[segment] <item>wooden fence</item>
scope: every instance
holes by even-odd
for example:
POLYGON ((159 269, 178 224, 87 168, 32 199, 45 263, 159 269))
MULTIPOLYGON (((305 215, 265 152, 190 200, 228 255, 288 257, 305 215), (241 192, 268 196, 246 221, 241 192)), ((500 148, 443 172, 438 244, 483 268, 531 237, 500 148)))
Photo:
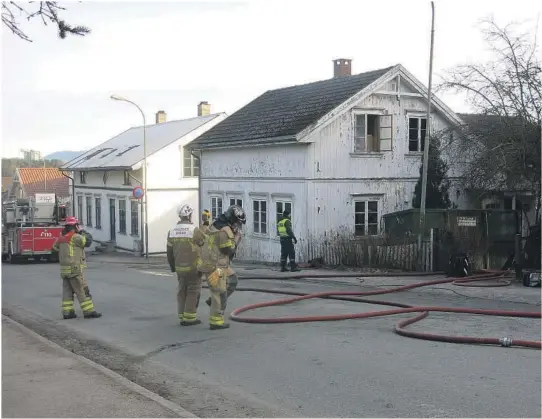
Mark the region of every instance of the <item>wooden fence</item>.
MULTIPOLYGON (((411 242, 407 242, 403 244, 397 244, 389 245, 381 241, 379 243, 373 240, 372 242, 352 240, 349 240, 342 243, 323 241, 315 245, 313 241, 308 244, 308 252, 309 260, 317 258, 322 258, 325 265, 332 266, 344 266, 374 268, 382 268, 401 269, 407 271, 416 271, 418 264, 418 244, 411 242)), ((421 248, 422 254, 422 271, 433 271, 433 257, 432 244, 428 241, 424 241, 421 248)))

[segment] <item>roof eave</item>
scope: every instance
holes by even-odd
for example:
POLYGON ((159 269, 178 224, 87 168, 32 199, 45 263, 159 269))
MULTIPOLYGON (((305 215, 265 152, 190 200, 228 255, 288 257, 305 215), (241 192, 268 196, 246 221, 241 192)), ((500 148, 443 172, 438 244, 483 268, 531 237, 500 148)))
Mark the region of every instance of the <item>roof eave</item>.
POLYGON ((69 171, 73 172, 80 171, 103 171, 128 170, 132 170, 132 166, 111 166, 109 167, 72 167, 74 168, 67 167, 63 167, 59 168, 59 170, 64 171, 69 171))
POLYGON ((290 135, 286 136, 269 138, 261 138, 245 140, 239 140, 229 141, 225 145, 222 141, 210 142, 203 144, 191 143, 185 146, 187 148, 193 151, 197 151, 215 149, 220 149, 239 148, 248 146, 257 147, 261 147, 277 145, 283 145, 296 144, 300 143, 296 140, 296 135, 290 135))

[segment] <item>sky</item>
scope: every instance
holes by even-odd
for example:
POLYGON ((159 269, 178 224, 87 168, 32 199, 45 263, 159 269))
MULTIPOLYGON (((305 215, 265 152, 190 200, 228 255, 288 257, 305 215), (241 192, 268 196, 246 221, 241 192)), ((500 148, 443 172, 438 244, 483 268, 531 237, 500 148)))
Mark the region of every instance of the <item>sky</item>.
MULTIPOLYGON (((131 105, 109 99, 112 94, 124 96, 135 102, 143 109, 148 123, 154 123, 157 110, 166 110, 168 120, 195 117, 199 101, 209 101, 213 111, 231 114, 267 90, 332 78, 332 59, 351 58, 353 74, 401 63, 426 86, 428 81, 431 11, 430 2, 425 0, 393 1, 339 0, 252 0, 234 1, 215 1, 139 2, 60 2, 67 9, 63 16, 70 24, 82 24, 93 29, 89 36, 58 39, 54 26, 43 26, 38 19, 27 22, 21 19, 22 27, 35 42, 30 43, 17 38, 3 25, 1 32, 1 95, 2 157, 17 157, 21 148, 38 150, 45 154, 65 150, 88 150, 130 127, 142 124, 141 114, 131 105)), ((485 61, 490 57, 477 25, 481 19, 493 16, 498 23, 525 22, 525 28, 534 31, 542 10, 541 1, 435 0, 434 83, 446 69, 460 64, 485 61)), ((471 112, 464 98, 453 94, 438 94, 456 112, 471 112)))

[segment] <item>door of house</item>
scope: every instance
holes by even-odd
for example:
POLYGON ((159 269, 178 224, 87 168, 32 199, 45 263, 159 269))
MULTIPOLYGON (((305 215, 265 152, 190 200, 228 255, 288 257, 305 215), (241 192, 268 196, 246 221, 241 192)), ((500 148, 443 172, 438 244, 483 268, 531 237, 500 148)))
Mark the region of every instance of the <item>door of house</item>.
POLYGON ((110 225, 110 240, 115 242, 116 238, 116 218, 115 213, 116 215, 115 199, 111 198, 109 199, 110 225))

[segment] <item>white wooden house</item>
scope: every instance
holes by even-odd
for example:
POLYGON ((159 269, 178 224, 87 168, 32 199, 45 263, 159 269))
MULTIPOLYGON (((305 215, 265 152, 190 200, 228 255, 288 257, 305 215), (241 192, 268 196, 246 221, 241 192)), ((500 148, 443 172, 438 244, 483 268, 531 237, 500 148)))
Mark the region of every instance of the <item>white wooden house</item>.
MULTIPOLYGON (((425 135, 427 104, 426 87, 401 65, 350 76, 351 60, 334 60, 335 77, 323 81, 268 91, 189 144, 190 148, 200 157, 201 170, 200 189, 200 206, 210 208, 214 217, 232 203, 243 204, 248 219, 242 246, 237 254, 240 259, 272 262, 279 260, 279 245, 276 228, 277 220, 285 208, 291 209, 294 230, 299 239, 297 249, 300 260, 306 260, 311 243, 324 241, 339 231, 350 237, 376 235, 380 232, 382 214, 410 208, 422 158, 422 146, 425 135)), ((431 124, 434 130, 441 130, 462 121, 441 101, 435 97, 432 102, 431 124)), ((451 200, 463 208, 469 208, 469 197, 457 188, 451 188, 451 200)), ((448 175, 452 181, 460 176, 453 169, 448 175)))
MULTIPOLYGON (((74 178, 75 214, 97 242, 112 242, 116 248, 127 251, 144 252, 142 241, 143 221, 140 201, 132 199, 133 187, 142 186, 143 144, 143 126, 131 128, 65 164, 61 169, 72 172, 74 178)), ((179 220, 175 210, 179 205, 190 204, 198 212, 198 187, 199 161, 183 146, 225 119, 226 113, 209 114, 210 107, 205 101, 198 106, 198 117, 166 122, 166 113, 160 110, 156 115, 156 124, 146 126, 147 158, 147 179, 149 254, 165 253, 167 231, 179 220)))

